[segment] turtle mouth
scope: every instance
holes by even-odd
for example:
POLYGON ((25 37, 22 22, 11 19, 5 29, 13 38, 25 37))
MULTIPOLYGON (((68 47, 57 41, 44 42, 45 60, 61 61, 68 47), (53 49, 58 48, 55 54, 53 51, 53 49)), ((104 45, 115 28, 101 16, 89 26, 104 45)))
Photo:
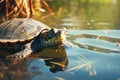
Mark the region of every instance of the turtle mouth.
POLYGON ((66 31, 62 31, 60 35, 59 35, 57 39, 58 39, 58 43, 63 44, 66 42, 66 31))
POLYGON ((44 47, 46 44, 46 47, 56 47, 65 43, 66 41, 66 28, 60 29, 54 29, 56 28, 52 29, 49 31, 48 31, 43 40, 44 47), (54 32, 53 33, 53 31, 54 31, 54 32))

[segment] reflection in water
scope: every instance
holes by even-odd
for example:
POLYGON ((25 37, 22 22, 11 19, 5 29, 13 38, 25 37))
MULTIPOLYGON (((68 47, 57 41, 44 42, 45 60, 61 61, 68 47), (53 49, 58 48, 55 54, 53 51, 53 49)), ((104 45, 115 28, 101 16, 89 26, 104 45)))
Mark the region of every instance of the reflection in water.
POLYGON ((68 64, 68 60, 67 57, 66 52, 63 46, 62 46, 58 48, 53 49, 55 48, 48 48, 43 50, 39 53, 34 54, 31 56, 29 57, 31 58, 25 59, 25 60, 12 65, 12 63, 7 63, 9 64, 3 63, 6 61, 0 61, 0 67, 1 65, 0 72, 0 80, 3 79, 1 80, 5 79, 3 80, 8 80, 9 77, 9 80, 30 80, 36 76, 38 75, 40 76, 46 72, 46 73, 50 71, 45 71, 48 69, 51 71, 49 72, 55 73, 59 71, 64 71, 66 68, 68 64))
MULTIPOLYGON (((54 73, 58 71, 64 71, 66 68, 68 64, 68 60, 67 57, 66 52, 63 46, 60 47, 55 49, 47 48, 42 51, 43 52, 38 53, 35 55, 33 57, 35 56, 35 58, 37 54, 37 58, 39 55, 39 58, 43 59, 43 61, 44 61, 46 66, 50 69, 50 71, 54 73)), ((32 65, 31 63, 30 65, 32 65)), ((35 66, 34 64, 33 66, 35 66)))

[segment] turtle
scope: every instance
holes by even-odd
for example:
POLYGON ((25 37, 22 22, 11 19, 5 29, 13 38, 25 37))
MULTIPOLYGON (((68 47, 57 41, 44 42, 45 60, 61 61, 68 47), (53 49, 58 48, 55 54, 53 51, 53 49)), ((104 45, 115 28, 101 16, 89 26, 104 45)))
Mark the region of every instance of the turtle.
POLYGON ((30 18, 14 18, 9 20, 5 22, 4 21, 1 25, 0 23, 0 50, 6 51, 10 52, 10 55, 5 55, 4 57, 7 59, 13 60, 15 61, 26 58, 27 57, 33 53, 38 52, 40 52, 42 49, 50 47, 52 48, 53 47, 58 47, 63 44, 65 43, 66 39, 66 28, 56 29, 58 28, 51 28, 46 25, 43 23, 34 19, 30 18))

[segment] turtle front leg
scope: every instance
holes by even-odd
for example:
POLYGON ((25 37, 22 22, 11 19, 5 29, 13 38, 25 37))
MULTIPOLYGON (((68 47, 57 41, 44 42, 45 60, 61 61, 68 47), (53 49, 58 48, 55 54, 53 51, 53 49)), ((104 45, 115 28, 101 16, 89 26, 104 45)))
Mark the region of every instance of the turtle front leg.
POLYGON ((31 43, 29 43, 25 45, 25 48, 18 52, 13 54, 13 55, 6 56, 5 59, 6 60, 9 62, 13 63, 14 64, 15 64, 21 61, 27 57, 32 54, 31 45, 30 47, 31 43))

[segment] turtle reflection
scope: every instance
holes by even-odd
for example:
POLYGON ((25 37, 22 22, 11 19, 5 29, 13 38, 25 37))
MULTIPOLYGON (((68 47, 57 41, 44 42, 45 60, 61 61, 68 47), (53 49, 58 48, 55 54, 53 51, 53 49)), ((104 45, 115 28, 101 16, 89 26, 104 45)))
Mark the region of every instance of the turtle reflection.
POLYGON ((47 74, 49 71, 50 70, 53 73, 60 71, 64 71, 66 68, 68 64, 68 59, 66 53, 66 52, 63 46, 62 46, 58 48, 47 48, 43 50, 39 53, 36 53, 32 55, 28 58, 24 59, 26 60, 19 61, 14 64, 13 64, 7 60, 0 59, 0 75, 3 75, 1 76, 3 77, 0 76, 0 80, 2 79, 7 80, 9 78, 11 80, 21 80, 25 79, 27 80, 27 79, 31 80, 34 77, 38 75, 39 75, 44 74, 42 73, 47 74), (37 64, 33 64, 37 62, 37 61, 39 61, 39 63, 37 64), (42 67, 40 67, 36 66, 38 65, 42 67), (32 63, 32 67, 30 66, 32 63), (8 61, 7 65, 6 63, 8 61), (46 65, 47 67, 47 68, 45 67, 46 65), (48 70, 47 72, 45 71, 48 70), (44 63, 45 61, 45 65, 44 63), (41 64, 42 63, 44 64, 41 64), (49 67, 49 70, 48 69, 49 67))
POLYGON ((64 71, 66 68, 68 64, 68 60, 65 49, 62 45, 61 47, 57 48, 52 49, 54 48, 47 48, 42 51, 41 52, 36 54, 37 55, 33 55, 30 57, 35 57, 43 59, 43 61, 44 61, 46 66, 50 69, 51 72, 55 73, 59 71, 64 71))

